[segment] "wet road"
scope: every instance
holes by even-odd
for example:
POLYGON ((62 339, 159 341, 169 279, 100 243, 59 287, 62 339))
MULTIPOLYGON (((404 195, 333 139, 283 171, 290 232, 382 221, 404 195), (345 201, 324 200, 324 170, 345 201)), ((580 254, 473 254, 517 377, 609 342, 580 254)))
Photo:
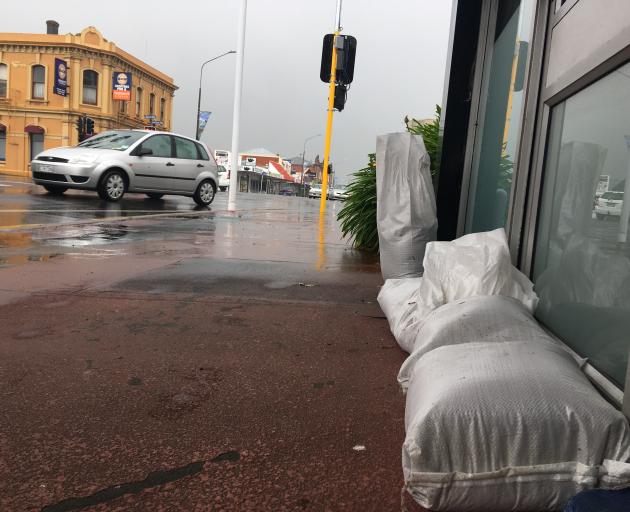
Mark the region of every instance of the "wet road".
POLYGON ((72 193, 53 199, 26 183, 3 178, 0 189, 0 315, 0 510, 5 511, 308 511, 401 511, 400 449, 403 438, 403 401, 395 377, 405 355, 398 349, 374 300, 381 283, 377 260, 351 249, 342 239, 332 203, 320 231, 317 201, 278 196, 238 195, 239 212, 225 211, 226 194, 220 195, 210 209, 197 211, 189 198, 169 198, 157 203, 129 195, 118 205, 104 205, 94 194, 72 193))

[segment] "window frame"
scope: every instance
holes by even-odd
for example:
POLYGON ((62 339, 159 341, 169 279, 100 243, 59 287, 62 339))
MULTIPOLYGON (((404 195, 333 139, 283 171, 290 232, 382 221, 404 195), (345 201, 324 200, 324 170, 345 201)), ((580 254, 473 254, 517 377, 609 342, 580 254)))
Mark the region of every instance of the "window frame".
POLYGON ((4 95, 0 94, 0 99, 7 99, 9 95, 9 65, 3 62, 0 62, 0 69, 4 68, 6 70, 5 79, 0 79, 0 84, 3 80, 4 82, 4 95))
POLYGON ((31 65, 31 86, 30 91, 31 95, 30 100, 41 101, 46 100, 47 90, 46 92, 47 69, 45 65, 39 63, 31 65), (35 69, 43 69, 43 80, 40 82, 35 82, 35 69), (42 84, 42 96, 35 96, 35 90, 36 84, 42 84))
MULTIPOLYGON (((82 69, 81 78, 81 104, 85 105, 94 106, 98 106, 99 104, 100 96, 98 92, 100 81, 100 74, 96 71, 90 68, 82 69), (85 83, 86 73, 93 73, 96 78, 96 83, 94 87, 95 97, 94 103, 90 102, 86 100, 86 87, 85 83)), ((91 90, 92 86, 89 87, 91 90)))
POLYGON ((31 164, 30 163, 40 152, 35 153, 33 150, 33 140, 35 136, 41 136, 41 143, 42 151, 46 150, 45 149, 45 133, 28 133, 29 149, 29 165, 31 164))
POLYGON ((171 152, 170 156, 145 155, 141 158, 176 158, 176 150, 174 141, 172 136, 167 134, 161 133, 157 133, 149 136, 141 141, 132 152, 132 156, 138 156, 139 151, 141 150, 145 143, 152 139, 159 137, 167 137, 170 142, 171 152))
POLYGON ((183 160, 193 160, 191 161, 200 160, 200 154, 197 146, 197 142, 187 138, 178 136, 172 136, 173 141, 174 157, 175 158, 183 160), (198 158, 192 158, 182 157, 178 156, 177 149, 177 140, 182 140, 193 144, 197 157, 198 158))
POLYGON ((143 88, 139 86, 138 85, 135 92, 136 96, 135 103, 136 111, 135 113, 136 117, 141 117, 142 109, 143 92, 143 88))
POLYGON ((155 98, 156 96, 154 92, 151 92, 149 96, 149 115, 155 115, 155 98))
POLYGON ((0 129, 0 149, 4 150, 0 153, 0 164, 2 164, 6 163, 6 145, 7 135, 6 129, 0 129), (2 153, 4 153, 4 157, 2 157, 2 153))
POLYGON ((164 123, 166 115, 166 99, 162 96, 160 99, 160 120, 164 123))

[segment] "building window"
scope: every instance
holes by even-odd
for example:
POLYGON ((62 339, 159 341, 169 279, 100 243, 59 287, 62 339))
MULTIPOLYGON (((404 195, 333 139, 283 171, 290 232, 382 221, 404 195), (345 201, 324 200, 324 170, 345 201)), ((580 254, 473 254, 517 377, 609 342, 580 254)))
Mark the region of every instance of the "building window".
POLYGON ((97 105, 98 95, 98 73, 92 70, 85 70, 83 73, 83 98, 82 103, 92 105, 97 105))
POLYGON ((34 65, 32 68, 32 99, 44 99, 45 95, 45 70, 44 66, 40 65, 34 65))
POLYGON ((136 90, 136 116, 141 116, 141 112, 142 98, 143 90, 139 86, 136 90))
POLYGON ((0 98, 7 98, 8 68, 6 64, 0 64, 0 98))
POLYGON ((150 94, 149 109, 149 113, 150 115, 154 115, 155 113, 155 94, 153 93, 150 94))
POLYGON ((119 110, 119 111, 121 114, 125 114, 126 112, 126 101, 120 101, 119 110))
POLYGON ((626 64, 552 108, 538 220, 533 266, 533 276, 540 301, 536 314, 539 320, 600 371, 623 389, 630 346, 630 244, 628 220, 630 213, 630 64, 626 64))
POLYGON ((44 133, 29 133, 30 151, 30 158, 31 162, 40 152, 44 151, 44 133))
POLYGON ((160 101, 160 119, 163 123, 165 120, 165 108, 166 102, 165 98, 161 98, 160 101))
POLYGON ((4 125, 0 124, 0 162, 5 162, 6 160, 6 128, 4 125))
POLYGON ((524 107, 527 58, 536 5, 535 0, 505 0, 498 3, 497 15, 493 23, 493 32, 482 80, 479 112, 474 147, 469 190, 467 199, 465 233, 492 230, 504 226, 506 222, 512 186, 512 176, 518 156, 522 112, 524 107))

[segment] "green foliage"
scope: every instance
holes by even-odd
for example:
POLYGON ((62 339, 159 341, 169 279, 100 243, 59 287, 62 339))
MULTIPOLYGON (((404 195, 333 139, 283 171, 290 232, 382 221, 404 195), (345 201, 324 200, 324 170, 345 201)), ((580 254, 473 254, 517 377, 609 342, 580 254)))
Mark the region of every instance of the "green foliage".
POLYGON ((368 166, 353 174, 353 180, 346 189, 348 195, 343 207, 338 215, 341 225, 343 236, 350 238, 354 247, 371 252, 378 252, 378 236, 376 218, 376 163, 375 154, 370 154, 368 166))
MULTIPOLYGON (((347 198, 338 216, 344 237, 349 237, 355 248, 377 253, 379 248, 376 214, 376 161, 375 154, 370 154, 368 166, 353 174, 353 180, 347 188, 347 198)), ((406 117, 404 121, 409 132, 422 135, 425 145, 431 161, 431 172, 435 186, 439 172, 439 147, 440 143, 439 130, 441 111, 440 105, 436 105, 435 119, 423 122, 406 117)))

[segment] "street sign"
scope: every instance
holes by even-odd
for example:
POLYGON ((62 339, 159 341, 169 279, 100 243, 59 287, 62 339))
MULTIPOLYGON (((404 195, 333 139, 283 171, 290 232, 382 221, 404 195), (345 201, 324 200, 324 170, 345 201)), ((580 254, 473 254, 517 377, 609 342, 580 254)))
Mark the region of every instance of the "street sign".
POLYGON ((156 115, 151 114, 149 115, 145 115, 144 118, 147 119, 156 119, 156 115))

